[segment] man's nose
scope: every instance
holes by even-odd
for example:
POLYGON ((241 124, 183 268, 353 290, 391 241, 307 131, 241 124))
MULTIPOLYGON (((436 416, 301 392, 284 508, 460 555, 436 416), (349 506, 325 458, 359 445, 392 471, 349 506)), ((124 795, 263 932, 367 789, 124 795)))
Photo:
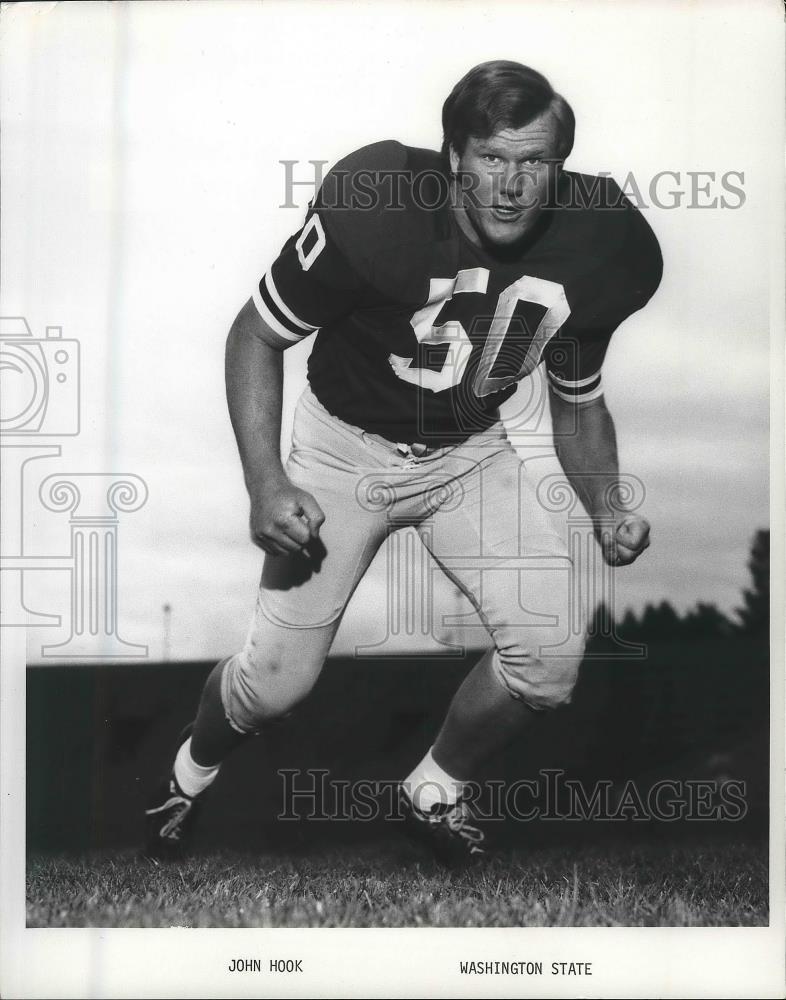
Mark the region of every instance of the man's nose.
POLYGON ((522 195, 528 182, 528 175, 527 168, 522 165, 511 163, 506 168, 502 176, 502 181, 501 192, 502 196, 512 200, 518 200, 522 195))
POLYGON ((511 163, 506 167, 505 174, 505 191, 514 197, 516 193, 520 188, 520 171, 517 164, 511 163))

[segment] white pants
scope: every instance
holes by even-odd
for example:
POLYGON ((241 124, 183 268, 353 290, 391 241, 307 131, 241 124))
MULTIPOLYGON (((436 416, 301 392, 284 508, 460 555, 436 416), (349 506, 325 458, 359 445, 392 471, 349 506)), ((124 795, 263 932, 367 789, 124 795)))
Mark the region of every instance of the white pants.
POLYGON ((418 459, 389 442, 329 415, 308 388, 298 401, 287 473, 293 483, 313 495, 325 513, 317 554, 266 555, 256 608, 244 649, 227 660, 222 677, 222 697, 227 718, 239 732, 255 731, 264 721, 286 713, 309 693, 319 674, 348 601, 381 544, 391 531, 413 524, 437 563, 471 600, 494 643, 494 673, 509 693, 535 709, 553 708, 570 700, 584 646, 584 635, 571 630, 569 608, 571 566, 565 544, 536 498, 534 486, 499 423, 461 444, 437 449, 418 459))

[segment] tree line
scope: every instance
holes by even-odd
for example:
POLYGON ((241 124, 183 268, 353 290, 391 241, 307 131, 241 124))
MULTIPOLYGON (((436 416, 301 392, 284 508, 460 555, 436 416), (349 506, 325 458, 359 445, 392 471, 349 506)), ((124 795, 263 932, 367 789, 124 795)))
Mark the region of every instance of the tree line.
MULTIPOLYGON (((734 636, 766 636, 769 630, 770 576, 770 531, 761 529, 754 534, 747 565, 750 573, 750 584, 743 590, 741 605, 728 617, 713 603, 699 602, 682 616, 667 599, 656 604, 648 603, 638 617, 631 609, 614 626, 615 633, 619 638, 633 641, 734 636)), ((611 613, 608 607, 601 606, 595 611, 595 623, 602 621, 609 622, 611 613)), ((598 627, 590 629, 590 634, 600 634, 598 627)))

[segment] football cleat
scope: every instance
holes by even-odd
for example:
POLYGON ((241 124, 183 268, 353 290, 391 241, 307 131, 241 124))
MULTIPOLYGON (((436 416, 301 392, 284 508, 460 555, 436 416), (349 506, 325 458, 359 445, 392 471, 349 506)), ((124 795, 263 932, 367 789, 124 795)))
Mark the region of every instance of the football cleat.
MULTIPOLYGON (((145 811, 146 823, 146 840, 144 852, 145 856, 152 859, 174 860, 182 857, 186 851, 204 798, 204 793, 196 797, 187 796, 179 786, 172 770, 169 775, 160 782, 151 796, 145 811)), ((181 732, 178 743, 178 749, 191 734, 194 725, 190 724, 181 732)))
POLYGON ((429 847, 440 864, 451 869, 463 868, 482 859, 486 854, 483 844, 486 836, 474 823, 475 818, 468 803, 461 798, 451 804, 436 803, 427 811, 422 810, 414 804, 404 787, 400 785, 399 794, 400 811, 403 816, 406 832, 412 839, 429 847))

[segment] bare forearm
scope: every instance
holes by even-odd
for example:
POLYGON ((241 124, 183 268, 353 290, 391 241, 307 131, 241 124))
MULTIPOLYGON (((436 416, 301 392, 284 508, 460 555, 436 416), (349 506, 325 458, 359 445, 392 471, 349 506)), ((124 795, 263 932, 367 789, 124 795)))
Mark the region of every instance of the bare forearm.
POLYGON ((284 479, 280 450, 281 417, 283 384, 283 353, 270 346, 253 333, 254 315, 244 306, 233 324, 227 339, 225 361, 226 392, 230 416, 236 438, 248 491, 252 497, 284 479))
POLYGON ((637 512, 625 509, 618 489, 619 471, 615 427, 610 413, 601 397, 583 405, 564 404, 552 393, 551 406, 555 446, 564 471, 592 519, 594 532, 600 544, 604 559, 611 566, 623 566, 634 562, 650 544, 650 526, 648 521, 637 512))
POLYGON ((610 505, 619 476, 619 466, 614 421, 602 398, 601 398, 576 408, 563 406, 558 402, 552 404, 552 417, 555 445, 561 464, 568 478, 588 512, 596 521, 613 515, 616 511, 610 505))

